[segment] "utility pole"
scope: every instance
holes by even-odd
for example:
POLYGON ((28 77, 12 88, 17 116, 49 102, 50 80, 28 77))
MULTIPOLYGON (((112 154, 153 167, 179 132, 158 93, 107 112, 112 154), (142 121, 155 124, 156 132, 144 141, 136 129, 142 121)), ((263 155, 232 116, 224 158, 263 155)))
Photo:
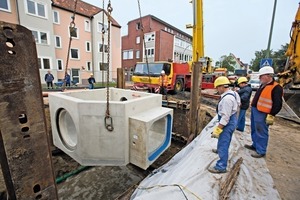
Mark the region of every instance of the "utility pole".
POLYGON ((270 51, 271 41, 272 37, 273 27, 275 16, 277 1, 278 0, 274 0, 274 3, 273 12, 271 24, 269 36, 268 45, 266 54, 266 58, 269 58, 270 56, 270 51))

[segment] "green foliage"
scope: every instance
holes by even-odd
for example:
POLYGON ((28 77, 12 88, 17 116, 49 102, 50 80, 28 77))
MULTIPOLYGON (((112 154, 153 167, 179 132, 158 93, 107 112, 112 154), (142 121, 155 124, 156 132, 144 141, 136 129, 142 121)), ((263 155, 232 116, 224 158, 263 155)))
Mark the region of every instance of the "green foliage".
MULTIPOLYGON (((273 60, 273 65, 275 72, 276 73, 277 73, 283 70, 286 60, 285 52, 286 52, 288 45, 289 44, 284 44, 286 45, 281 45, 281 48, 277 51, 270 50, 270 58, 274 59, 273 60)), ((260 63, 262 59, 266 58, 267 51, 266 50, 262 50, 260 51, 256 51, 255 54, 255 58, 251 60, 250 65, 251 63, 251 69, 254 71, 258 71, 260 66, 260 63)))
MULTIPOLYGON (((107 85, 107 83, 105 82, 101 83, 103 82, 97 82, 94 86, 98 88, 106 87, 107 85)), ((109 87, 116 87, 117 83, 115 82, 110 82, 108 83, 109 87)))
POLYGON ((230 72, 234 72, 234 66, 236 63, 236 61, 230 56, 223 55, 222 57, 221 55, 220 61, 218 61, 216 62, 216 66, 224 68, 228 68, 226 69, 230 72))

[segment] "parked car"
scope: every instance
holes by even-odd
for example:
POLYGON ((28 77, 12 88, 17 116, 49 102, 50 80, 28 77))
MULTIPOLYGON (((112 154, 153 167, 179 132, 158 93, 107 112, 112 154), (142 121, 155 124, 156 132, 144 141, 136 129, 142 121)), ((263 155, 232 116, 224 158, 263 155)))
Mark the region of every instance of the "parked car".
POLYGON ((260 86, 260 80, 258 79, 252 79, 249 81, 250 87, 251 85, 252 90, 257 90, 260 86))

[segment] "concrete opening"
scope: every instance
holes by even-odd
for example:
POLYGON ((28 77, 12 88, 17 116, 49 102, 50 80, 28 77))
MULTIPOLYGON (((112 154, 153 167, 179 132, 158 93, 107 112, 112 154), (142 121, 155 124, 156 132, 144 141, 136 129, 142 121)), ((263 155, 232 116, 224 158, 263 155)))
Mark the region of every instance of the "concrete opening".
POLYGON ((160 155, 163 151, 163 150, 167 148, 169 144, 168 143, 171 138, 171 117, 172 116, 168 115, 156 121, 153 124, 150 128, 148 138, 149 145, 148 153, 148 157, 149 161, 152 161, 160 155))
POLYGON ((65 147, 72 151, 73 150, 74 150, 77 144, 78 140, 77 135, 78 135, 76 127, 74 122, 71 116, 68 111, 62 108, 58 110, 56 121, 57 121, 57 126, 58 134, 65 147))

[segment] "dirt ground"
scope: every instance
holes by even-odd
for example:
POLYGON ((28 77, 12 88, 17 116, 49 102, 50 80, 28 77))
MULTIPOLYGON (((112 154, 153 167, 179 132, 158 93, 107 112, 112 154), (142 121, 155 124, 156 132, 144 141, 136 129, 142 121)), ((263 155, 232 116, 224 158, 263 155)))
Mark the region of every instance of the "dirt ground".
POLYGON ((275 183, 275 185, 280 195, 283 200, 293 200, 300 199, 300 134, 300 125, 280 118, 277 118, 274 125, 270 127, 270 133, 269 141, 268 150, 266 158, 267 165, 275 183))
MULTIPOLYGON (((270 136, 268 150, 266 158, 265 158, 270 172, 274 180, 275 186, 283 200, 295 200, 300 198, 300 135, 300 125, 277 117, 273 126, 270 126, 270 136)), ((112 177, 115 178, 121 177, 124 182, 112 183, 116 186, 110 191, 107 183, 106 192, 103 192, 105 199, 114 199, 131 187, 135 185, 149 173, 151 169, 147 171, 141 171, 131 166, 127 166, 125 167, 108 168, 106 167, 97 167, 87 170, 91 171, 95 171, 100 180, 104 185, 106 181, 102 174, 109 174, 111 176, 107 182, 112 182, 112 177), (112 174, 116 171, 116 175, 112 174), (119 184, 121 187, 117 188, 119 184)), ((77 163, 64 154, 60 154, 53 156, 53 163, 56 176, 58 177, 79 167, 77 163)), ((158 167, 184 146, 181 144, 170 147, 170 152, 164 154, 160 160, 154 163, 154 168, 158 167)), ((75 192, 68 186, 74 186, 74 181, 68 180, 58 184, 58 188, 60 191, 60 199, 71 199, 62 197, 62 193, 68 192, 73 193, 75 192)), ((209 113, 207 116, 214 115, 214 106, 217 101, 203 98, 202 102, 211 107, 202 107, 209 113)), ((69 179, 78 178, 75 182, 80 182, 83 186, 85 183, 83 179, 88 176, 88 173, 82 172, 80 176, 75 176, 69 179)), ((2 199, 5 188, 2 173, 0 173, 0 200, 2 199)), ((182 119, 187 114, 183 111, 181 111, 176 114, 180 114, 182 119)), ((173 122, 182 127, 182 122, 173 122)), ((182 98, 189 98, 185 94, 182 98)), ((92 184, 87 181, 86 185, 92 184)), ((249 111, 247 114, 249 120, 249 111)), ((186 130, 185 126, 182 130, 186 130)), ((176 130, 181 131, 181 128, 176 130)))

